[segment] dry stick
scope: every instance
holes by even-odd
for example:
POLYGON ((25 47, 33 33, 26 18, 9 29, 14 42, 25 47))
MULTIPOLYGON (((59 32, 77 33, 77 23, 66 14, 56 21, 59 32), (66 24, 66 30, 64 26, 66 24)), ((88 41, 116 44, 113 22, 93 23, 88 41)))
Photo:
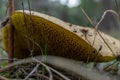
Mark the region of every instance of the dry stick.
MULTIPOLYGON (((111 51, 113 55, 116 56, 113 50, 112 49, 109 45, 105 40, 103 37, 96 27, 94 27, 94 25, 91 19, 88 16, 85 11, 83 10, 83 8, 81 7, 80 8, 85 17, 86 17, 87 19, 91 24, 94 27, 95 30, 103 40, 104 42, 111 51)), ((95 38, 94 38, 93 44, 94 44, 95 38)), ((95 36, 96 37, 96 36, 95 36)))
MULTIPOLYGON (((27 28, 26 25, 27 27, 26 20, 26 16, 24 11, 25 9, 24 8, 24 4, 23 0, 22 1, 22 6, 24 18, 24 22, 25 34, 29 33, 27 32, 27 28)), ((30 44, 30 43, 28 39, 26 39, 27 45, 31 55, 31 57, 33 57, 34 45, 34 43, 31 49, 30 44)), ((30 1, 28 0, 29 9, 30 13, 30 26, 32 29, 32 35, 30 36, 33 36, 33 30, 32 19, 31 14, 30 1)), ((27 34, 27 36, 28 36, 28 35, 27 34)), ((32 40, 33 40, 33 39, 32 38, 32 40)))
POLYGON ((98 28, 98 27, 103 20, 106 14, 110 12, 114 14, 118 17, 119 17, 118 13, 113 10, 105 10, 101 18, 95 27, 97 30, 98 28))
MULTIPOLYGON (((46 58, 46 56, 40 56, 35 58, 34 56, 33 60, 39 63, 45 67, 50 69, 50 70, 54 72, 64 79, 66 80, 70 80, 70 79, 59 72, 53 68, 49 66, 48 66, 40 61, 43 61, 44 63, 44 58, 46 58)), ((50 76, 50 80, 52 77, 53 76, 50 76)), ((45 63, 47 63, 46 60, 45 63)), ((47 57, 49 56, 48 54, 47 57)), ((61 58, 61 60, 62 60, 62 59, 61 58)), ((48 59, 48 61, 49 61, 49 60, 48 59)), ((49 62, 48 63, 49 65, 49 62)))
POLYGON ((24 80, 28 80, 29 77, 37 70, 40 65, 41 64, 37 64, 33 70, 26 76, 24 80))
MULTIPOLYGON (((103 14, 101 18, 97 24, 96 23, 95 30, 97 30, 99 34, 100 32, 96 29, 98 29, 98 27, 103 20, 106 14, 110 12, 116 15, 117 16, 119 15, 113 10, 106 10, 103 14)), ((101 33, 100 36, 103 40, 105 44, 106 44, 113 54, 115 57, 116 55, 113 51, 112 49, 102 36, 101 33)), ((93 43, 93 45, 96 38, 96 34, 97 34, 96 32, 93 43)))
MULTIPOLYGON (((36 71, 37 71, 38 67, 39 69, 40 64, 37 64, 33 70, 27 75, 29 76, 26 76, 24 80, 28 80, 29 77, 36 71)), ((53 80, 53 76, 51 70, 47 67, 45 67, 46 69, 49 73, 49 80, 53 80)))
MULTIPOLYGON (((39 47, 40 50, 43 55, 43 52, 41 46, 37 43, 28 37, 29 36, 23 35, 26 39, 31 41, 32 43, 38 47, 39 47)), ((50 71, 48 67, 45 68, 48 70, 49 74, 49 80, 54 80, 52 79, 53 77, 52 72, 50 71)), ((44 59, 44 61, 45 61, 45 60, 44 59)))
MULTIPOLYGON (((8 58, 0 58, 0 61, 6 61, 11 60, 8 58)), ((11 59, 13 61, 17 61, 21 59, 19 59, 11 59)))
MULTIPOLYGON (((66 80, 71 80, 68 77, 65 76, 53 68, 48 66, 45 66, 45 64, 42 63, 41 61, 43 61, 44 62, 45 61, 46 64, 46 61, 43 59, 46 58, 46 56, 39 56, 42 57, 41 60, 38 60, 37 58, 33 58, 33 60, 34 60, 42 65, 47 68, 46 69, 50 69, 48 71, 49 72, 49 80, 53 80, 53 76, 51 71, 55 72, 57 74, 62 77, 62 78, 66 80), (50 70, 51 70, 51 71, 50 70)), ((48 64, 49 64, 49 61, 48 64)), ((40 58, 38 57, 38 58, 40 58)))
POLYGON ((33 45, 35 45, 39 48, 42 55, 43 55, 43 51, 41 46, 36 42, 34 41, 26 35, 23 35, 26 39, 31 41, 31 42, 35 44, 33 45))
MULTIPOLYGON (((4 68, 0 69, 0 74, 1 72, 8 70, 14 66, 19 65, 19 64, 26 64, 26 63, 37 62, 37 63, 40 63, 42 65, 48 68, 55 73, 58 74, 59 76, 62 77, 63 79, 65 79, 65 80, 71 80, 68 78, 65 75, 62 74, 56 70, 49 66, 48 66, 46 64, 42 63, 42 61, 44 62, 43 58, 45 58, 46 56, 38 56, 33 58, 27 58, 27 59, 24 59, 20 61, 17 61, 13 63, 6 66, 6 67, 4 67, 4 68)), ((49 55, 47 57, 49 56, 49 55)), ((53 57, 54 58, 54 57, 53 57)), ((62 60, 62 59, 61 59, 62 60)), ((49 61, 49 60, 48 60, 49 61)), ((49 63, 49 62, 48 63, 49 63)), ((54 64, 54 63, 53 63, 54 64)))
MULTIPOLYGON (((24 7, 24 3, 23 0, 22 1, 22 7, 23 11, 24 21, 23 27, 25 28, 25 33, 27 34, 27 30, 26 25, 27 27, 26 20, 26 16, 24 11, 25 11, 24 7)), ((26 38, 26 42, 29 50, 30 50, 30 44, 28 40, 26 38)), ((25 35, 27 36, 29 35, 25 35)))
POLYGON ((9 21, 9 17, 6 17, 2 22, 0 28, 3 28, 9 21))
POLYGON ((91 70, 87 68, 88 67, 82 64, 78 64, 78 62, 72 61, 72 60, 59 57, 53 56, 47 55, 49 56, 39 56, 32 58, 24 59, 20 61, 17 61, 13 63, 8 66, 7 65, 7 69, 6 67, 2 69, 0 69, 0 72, 2 72, 9 69, 14 66, 21 64, 29 63, 34 62, 40 63, 42 65, 49 68, 50 70, 54 72, 60 76, 64 79, 67 80, 71 80, 65 76, 54 69, 48 66, 41 62, 44 61, 43 58, 44 57, 46 57, 46 63, 47 63, 49 64, 65 70, 70 72, 75 73, 81 76, 81 74, 84 78, 85 77, 90 80, 114 80, 114 77, 111 76, 111 78, 108 74, 108 76, 103 73, 101 73, 92 69, 91 70))
POLYGON ((5 77, 0 75, 0 80, 10 80, 5 77))
MULTIPOLYGON (((32 17, 32 16, 30 4, 30 0, 28 0, 28 3, 30 15, 30 28, 32 29, 31 34, 32 38, 34 36, 33 25, 32 20, 33 22, 32 17)), ((34 43, 32 43, 31 53, 32 52, 34 51, 34 43)), ((33 39, 32 39, 33 41, 35 40, 33 39)), ((33 58, 32 54, 31 55, 33 58)))
MULTIPOLYGON (((11 60, 8 60, 8 63, 12 63, 14 61, 12 60, 14 55, 13 56, 14 49, 14 45, 13 47, 14 43, 14 38, 13 40, 14 36, 13 37, 14 33, 12 32, 14 32, 11 20, 11 17, 10 20, 9 26, 10 25, 8 32, 8 58, 11 60)), ((9 0, 9 16, 11 16, 14 10, 14 0, 9 0)))
POLYGON ((49 80, 53 80, 53 77, 52 72, 47 66, 46 69, 49 73, 49 80))

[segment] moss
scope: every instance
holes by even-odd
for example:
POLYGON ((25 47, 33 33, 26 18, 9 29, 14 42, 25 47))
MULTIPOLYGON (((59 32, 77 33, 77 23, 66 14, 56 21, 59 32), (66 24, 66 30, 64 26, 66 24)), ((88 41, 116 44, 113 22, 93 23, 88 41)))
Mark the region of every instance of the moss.
MULTIPOLYGON (((97 55, 97 50, 95 49, 87 43, 84 40, 73 33, 54 23, 41 17, 33 15, 31 17, 27 14, 23 14, 22 12, 16 12, 11 16, 13 27, 14 25, 14 57, 17 58, 25 58, 30 56, 30 50, 33 49, 32 55, 39 55, 43 54, 41 52, 40 46, 43 50, 44 49, 46 42, 46 38, 47 36, 47 41, 48 55, 54 55, 68 58, 76 60, 81 60, 86 62, 89 58, 89 61, 94 61, 97 55), (36 42, 37 44, 37 45, 35 44, 36 42)), ((8 25, 2 29, 2 36, 4 47, 4 48, 7 52, 8 49, 7 44, 8 44, 7 39, 7 35, 8 25)), ((114 57, 103 57, 102 55, 98 55, 98 57, 97 61, 100 62, 106 61, 110 61, 116 58, 114 57)))

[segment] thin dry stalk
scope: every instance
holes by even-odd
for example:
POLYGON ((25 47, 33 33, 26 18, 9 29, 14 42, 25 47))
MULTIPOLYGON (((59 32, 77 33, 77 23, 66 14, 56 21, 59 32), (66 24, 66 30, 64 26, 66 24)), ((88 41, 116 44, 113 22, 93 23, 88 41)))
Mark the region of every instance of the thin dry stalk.
POLYGON ((23 35, 26 39, 27 40, 33 41, 31 42, 39 48, 42 55, 44 54, 42 48, 38 43, 34 41, 26 35, 23 35))
POLYGON ((108 12, 109 14, 109 12, 114 14, 118 17, 119 17, 118 13, 113 10, 108 10, 104 11, 104 12, 101 18, 95 27, 97 30, 98 28, 98 27, 105 17, 108 12))
MULTIPOLYGON (((14 46, 14 41, 13 36, 14 38, 13 33, 14 35, 13 31, 14 32, 11 20, 11 18, 9 24, 10 26, 8 32, 8 55, 9 61, 7 62, 12 63, 14 61, 12 60, 14 55, 13 56, 14 49, 13 44, 14 46)), ((14 0, 9 0, 9 16, 11 16, 14 11, 14 0)))
MULTIPOLYGON (((44 62, 43 58, 45 58, 45 56, 41 56, 41 59, 40 56, 34 57, 34 58, 27 58, 27 59, 23 59, 24 60, 17 61, 15 62, 6 66, 5 68, 0 69, 0 74, 1 72, 5 71, 13 67, 13 66, 20 65, 20 64, 26 64, 26 63, 37 62, 37 63, 40 63, 43 66, 50 69, 50 70, 59 75, 59 76, 62 77, 63 79, 65 79, 65 80, 70 80, 70 79, 56 70, 49 66, 48 66, 40 61, 42 61, 44 62), (40 59, 39 58, 40 58, 40 59), (39 60, 38 60, 39 59, 39 60)), ((49 60, 48 61, 49 61, 49 60)))
POLYGON ((49 73, 49 80, 53 80, 53 77, 52 72, 47 66, 46 69, 49 73))
MULTIPOLYGON (((57 71, 51 67, 47 66, 40 61, 45 61, 43 59, 47 57, 45 56, 41 56, 42 58, 41 59, 43 60, 38 60, 37 58, 33 58, 35 61, 41 64, 47 68, 48 68, 57 74, 61 77, 66 80, 71 80, 69 78, 57 71)), ((52 76, 53 75, 51 75, 50 80, 52 76)), ((47 56, 48 56, 48 55, 47 54, 47 56)), ((46 64, 46 61, 45 62, 46 64)))
MULTIPOLYGON (((34 36, 33 26, 32 21, 31 13, 30 0, 27 0, 30 13, 30 26, 32 31, 30 32, 29 32, 31 35, 30 34, 32 42, 34 42, 34 38, 33 40, 32 36, 34 36)), ((26 42, 31 55, 31 57, 33 57, 34 45, 36 44, 32 43, 32 47, 31 48, 30 43, 28 39, 26 39, 26 42)), ((27 35, 28 32, 27 28, 26 27, 27 23, 26 25, 26 18, 24 10, 25 10, 24 7, 24 1, 22 0, 22 5, 24 17, 24 26, 26 31, 25 32, 27 35)), ((28 35, 25 36, 29 37, 28 36, 28 35)))
POLYGON ((10 80, 5 77, 0 75, 0 80, 10 80))
MULTIPOLYGON (((104 42, 111 51, 112 52, 114 56, 116 56, 114 52, 107 42, 106 42, 104 38, 101 34, 99 30, 98 32, 98 28, 97 30, 96 25, 95 27, 92 21, 88 15, 86 13, 82 7, 80 7, 81 10, 84 15, 89 22, 91 23, 92 27, 94 27, 95 30, 98 34, 103 40, 104 42)), ((96 38, 96 34, 95 34, 93 42, 93 46, 96 38)), ((100 21, 104 18, 101 18, 99 22, 102 22, 100 21)), ((96 24, 99 25, 99 24, 100 23, 96 24)), ((110 12, 111 12, 111 11, 110 10, 110 12)), ((115 14, 115 11, 114 12, 115 14)), ((103 15, 104 15, 104 14, 103 13, 103 15)))
MULTIPOLYGON (((110 77, 106 75, 103 73, 101 73, 92 69, 88 69, 87 67, 83 66, 85 64, 77 64, 79 63, 68 59, 63 58, 54 56, 49 56, 49 55, 47 56, 39 56, 32 58, 24 59, 20 61, 17 61, 9 65, 9 69, 14 66, 21 64, 29 63, 34 62, 35 62, 39 63, 45 67, 47 67, 52 71, 59 75, 61 77, 66 80, 71 80, 65 76, 49 66, 48 66, 40 61, 44 61, 43 58, 46 57, 46 63, 50 64, 51 65, 55 66, 61 69, 63 69, 72 73, 76 73, 76 74, 81 76, 81 74, 84 78, 85 77, 90 80, 114 80, 113 78, 115 77, 110 77)), ((5 68, 3 68, 3 70, 0 70, 0 72, 3 71, 4 69, 5 72, 5 68)), ((7 68, 8 70, 8 67, 7 68)))
POLYGON ((94 27, 94 25, 92 21, 88 15, 86 13, 84 9, 80 6, 80 10, 81 10, 83 14, 93 27, 94 27))
MULTIPOLYGON (((28 0, 28 4, 30 13, 30 26, 32 30, 31 32, 31 36, 33 37, 34 36, 34 32, 33 29, 34 31, 33 26, 32 20, 33 22, 32 17, 30 4, 30 0, 28 0)), ((32 46, 31 51, 34 51, 34 43, 32 43, 32 46)), ((34 39, 32 37, 32 39, 34 42, 34 39)), ((33 58, 32 54, 31 55, 33 58)))
POLYGON ((37 64, 33 70, 26 76, 24 80, 28 80, 28 79, 38 68, 40 64, 37 64))

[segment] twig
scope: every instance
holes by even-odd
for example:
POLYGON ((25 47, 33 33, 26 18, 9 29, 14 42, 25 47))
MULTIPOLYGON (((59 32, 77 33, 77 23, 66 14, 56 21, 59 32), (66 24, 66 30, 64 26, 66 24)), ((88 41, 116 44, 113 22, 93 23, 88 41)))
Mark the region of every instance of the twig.
MULTIPOLYGON (((44 66, 47 67, 54 72, 60 76, 64 79, 67 80, 71 80, 65 76, 51 67, 47 66, 43 63, 40 61, 45 61, 43 59, 47 57, 45 56, 42 56, 38 57, 32 59, 44 66), (40 59, 40 57, 41 57, 41 58, 40 59)), ((47 63, 46 60, 45 63, 47 63)), ((47 54, 47 56, 48 56, 48 55, 47 54)), ((49 63, 48 62, 48 64, 49 64, 49 63)))
MULTIPOLYGON (((31 35, 29 36, 31 36, 35 35, 33 33, 33 26, 32 22, 31 11, 30 2, 31 1, 27 0, 29 8, 30 14, 30 25, 32 32, 31 30, 31 35)), ((22 6, 24 18, 24 25, 26 35, 28 33, 27 31, 27 27, 25 26, 27 26, 26 22, 26 18, 24 10, 25 10, 24 7, 24 2, 23 1, 25 0, 22 0, 22 6)), ((30 52, 31 57, 33 57, 34 46, 34 42, 32 45, 32 48, 31 48, 29 40, 27 39, 26 41, 28 48, 30 52)), ((34 41, 33 37, 32 39, 31 37, 32 43, 34 41)), ((28 35, 25 36, 29 37, 28 36, 28 35)), ((29 32, 30 34, 30 31, 29 32)))
MULTIPOLYGON (((63 58, 54 56, 49 56, 50 55, 46 56, 39 56, 32 58, 24 59, 20 61, 17 61, 9 65, 9 68, 7 66, 7 69, 9 69, 11 67, 15 66, 19 64, 22 64, 34 62, 40 63, 41 65, 46 66, 51 70, 60 76, 64 79, 67 80, 71 80, 65 76, 54 69, 48 66, 41 62, 41 61, 45 61, 43 59, 43 57, 46 57, 46 63, 47 63, 56 67, 58 67, 67 71, 71 71, 72 73, 76 73, 78 75, 85 77, 90 80, 114 80, 113 78, 115 77, 110 77, 106 75, 103 73, 101 73, 92 69, 91 70, 84 66, 82 65, 84 64, 77 64, 79 63, 68 59, 63 58)), ((6 68, 6 67, 1 70, 0 68, 0 72, 2 72, 4 70, 5 72, 6 68)))
MULTIPOLYGON (((0 58, 0 61, 9 61, 10 59, 6 58, 0 58)), ((11 59, 12 61, 17 61, 21 59, 19 59, 11 59)))
MULTIPOLYGON (((95 30, 99 35, 107 46, 111 51, 114 56, 116 56, 114 52, 107 42, 105 40, 101 34, 100 31, 98 31, 97 27, 95 27, 92 21, 83 9, 84 8, 80 7, 81 10, 84 15, 89 22, 91 23, 92 27, 94 27, 95 30)), ((93 46, 96 38, 96 34, 95 34, 93 42, 93 46)), ((101 18, 99 22, 101 22, 102 19, 101 18)), ((99 25, 99 24, 100 23, 96 24, 99 25)), ((115 12, 115 11, 114 10, 114 12, 115 12)), ((104 15, 104 14, 103 13, 103 15, 104 15)))
POLYGON ((51 71, 47 66, 46 69, 49 73, 49 80, 53 80, 53 76, 51 71))
MULTIPOLYGON (((13 48, 14 43, 14 39, 12 38, 14 38, 13 33, 14 35, 13 31, 14 33, 13 26, 11 21, 11 17, 10 20, 9 24, 10 26, 8 32, 8 58, 11 59, 7 62, 12 63, 14 61, 12 60, 13 58, 14 46, 13 48)), ((9 0, 9 16, 11 16, 14 10, 14 0, 9 0)))
POLYGON ((37 64, 33 70, 26 76, 24 80, 28 80, 28 79, 38 68, 40 64, 37 64))
MULTIPOLYGON (((65 76, 51 67, 46 65, 47 64, 45 64, 40 61, 45 61, 43 60, 44 56, 36 56, 38 57, 24 59, 19 61, 13 62, 15 63, 10 64, 4 68, 0 69, 0 73, 9 69, 14 66, 21 64, 24 64, 34 62, 40 63, 42 65, 49 68, 51 70, 60 76, 64 79, 67 80, 71 80, 65 76), (39 60, 38 61, 38 59, 39 59, 39 60)), ((46 60, 48 61, 50 60, 46 60)), ((47 56, 48 56, 48 55, 47 54, 47 56)), ((48 63, 49 63, 50 62, 48 62, 48 63)))
MULTIPOLYGON (((44 66, 45 66, 48 71, 49 73, 49 80, 53 80, 53 76, 51 71, 50 70, 50 69, 64 78, 64 79, 69 80, 69 79, 54 69, 48 66, 46 66, 45 65, 40 62, 42 61, 40 61, 35 58, 32 58, 37 62, 38 62, 44 66)), ((45 57, 46 59, 46 56, 45 57)), ((44 61, 44 60, 43 59, 43 61, 44 61)), ((46 64, 46 61, 45 62, 46 64)))
POLYGON ((88 15, 86 13, 82 7, 80 5, 80 8, 83 14, 90 23, 93 27, 94 25, 92 21, 88 15))
POLYGON ((98 28, 98 27, 103 20, 106 14, 109 13, 109 12, 114 14, 118 17, 119 17, 118 13, 113 10, 105 10, 101 18, 95 27, 97 30, 98 28))
POLYGON ((5 77, 0 75, 0 80, 10 80, 5 77))
POLYGON ((2 27, 6 26, 7 22, 8 24, 9 18, 10 17, 7 17, 3 20, 5 21, 2 21, 0 28, 4 28, 2 27))
MULTIPOLYGON (((30 0, 27 1, 28 3, 30 15, 30 27, 32 31, 31 32, 31 37, 32 37, 34 36, 34 32, 33 29, 34 31, 33 26, 32 20, 33 22, 32 17, 32 16, 30 4, 30 0)), ((29 50, 33 52, 34 50, 34 43, 32 43, 32 48, 29 50)), ((31 57, 33 57, 33 54, 31 52, 31 57)), ((35 39, 31 38, 32 40, 33 42, 34 40, 35 39)), ((30 47, 30 46, 29 45, 29 47, 30 47)))
POLYGON ((33 45, 35 45, 39 48, 42 55, 44 54, 42 48, 38 43, 34 41, 26 35, 22 35, 26 38, 26 40, 32 41, 31 42, 35 44, 33 45))

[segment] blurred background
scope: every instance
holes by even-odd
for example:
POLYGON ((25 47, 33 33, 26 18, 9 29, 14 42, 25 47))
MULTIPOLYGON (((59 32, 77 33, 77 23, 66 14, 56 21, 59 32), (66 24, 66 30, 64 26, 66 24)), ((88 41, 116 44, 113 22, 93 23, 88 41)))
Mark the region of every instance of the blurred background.
MULTIPOLYGON (((115 3, 115 0, 29 0, 30 1, 30 5, 31 9, 32 10, 47 14, 53 16, 57 17, 58 18, 64 20, 62 21, 70 22, 70 23, 82 26, 92 27, 92 26, 83 15, 80 9, 80 6, 86 11, 87 15, 91 18, 94 23, 94 25, 96 25, 100 19, 105 10, 111 9, 117 11, 117 7, 115 3)), ((106 33, 111 35, 120 39, 119 37, 120 31, 120 24, 119 18, 115 15, 111 13, 108 13, 103 20, 99 27, 99 29, 106 33)), ((9 0, 0 0, 0 21, 1 21, 5 18, 7 11, 7 6, 8 8, 7 1, 9 0)), ((22 2, 22 0, 15 0, 15 8, 16 10, 23 9, 22 2)), ((24 0, 23 0, 24 6, 25 9, 29 9, 28 2, 28 0, 24 0)), ((120 3, 120 0, 116 0, 119 6, 120 3)))

